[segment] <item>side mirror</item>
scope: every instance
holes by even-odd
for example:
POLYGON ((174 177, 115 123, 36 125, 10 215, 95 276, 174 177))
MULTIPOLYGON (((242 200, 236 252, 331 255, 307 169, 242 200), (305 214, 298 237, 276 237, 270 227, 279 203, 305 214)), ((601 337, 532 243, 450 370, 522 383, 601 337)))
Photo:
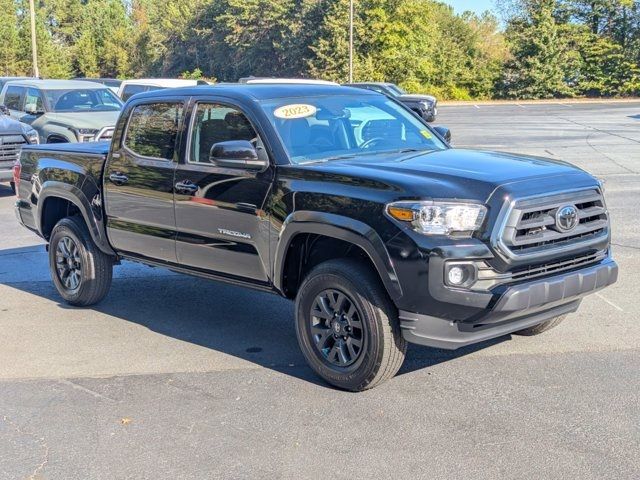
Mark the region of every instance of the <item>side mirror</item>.
POLYGON ((442 126, 435 126, 434 129, 437 132, 449 143, 451 142, 451 132, 448 127, 442 126))
POLYGON ((209 159, 212 164, 222 167, 261 171, 267 168, 268 164, 265 160, 259 158, 257 151, 249 141, 243 140, 225 141, 214 144, 211 149, 209 159))
POLYGON ((10 112, 8 108, 4 104, 0 104, 0 114, 10 115, 10 112))
POLYGON ((27 104, 25 107, 25 113, 29 114, 30 115, 40 115, 44 113, 44 111, 40 110, 38 110, 36 104, 27 104))

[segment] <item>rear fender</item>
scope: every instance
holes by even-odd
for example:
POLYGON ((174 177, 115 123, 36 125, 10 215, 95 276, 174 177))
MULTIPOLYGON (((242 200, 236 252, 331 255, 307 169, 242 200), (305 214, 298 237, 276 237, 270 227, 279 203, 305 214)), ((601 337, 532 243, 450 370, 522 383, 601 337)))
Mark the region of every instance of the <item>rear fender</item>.
POLYGON ((102 210, 99 199, 99 191, 95 185, 89 187, 88 191, 92 191, 96 194, 91 196, 91 201, 87 198, 85 184, 82 190, 75 185, 50 180, 43 183, 38 198, 36 214, 38 221, 38 227, 41 235, 43 235, 43 211, 47 198, 61 198, 68 201, 77 207, 81 214, 87 226, 93 240, 101 251, 110 255, 115 255, 115 253, 109 244, 106 234, 102 214, 102 210))

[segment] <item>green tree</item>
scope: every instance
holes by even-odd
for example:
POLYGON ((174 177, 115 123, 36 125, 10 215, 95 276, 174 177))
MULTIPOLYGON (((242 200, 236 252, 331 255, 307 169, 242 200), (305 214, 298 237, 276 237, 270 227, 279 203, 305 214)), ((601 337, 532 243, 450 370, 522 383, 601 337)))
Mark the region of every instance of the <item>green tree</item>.
POLYGON ((529 99, 571 96, 575 94, 575 74, 576 54, 567 40, 567 29, 557 23, 555 16, 557 5, 556 0, 528 0, 523 2, 524 6, 522 14, 510 20, 506 30, 506 37, 510 47, 512 59, 507 63, 502 81, 503 94, 508 97, 529 99))
POLYGON ((0 0, 0 74, 6 76, 15 75, 20 71, 18 66, 19 44, 18 19, 16 12, 16 6, 14 0, 0 0))

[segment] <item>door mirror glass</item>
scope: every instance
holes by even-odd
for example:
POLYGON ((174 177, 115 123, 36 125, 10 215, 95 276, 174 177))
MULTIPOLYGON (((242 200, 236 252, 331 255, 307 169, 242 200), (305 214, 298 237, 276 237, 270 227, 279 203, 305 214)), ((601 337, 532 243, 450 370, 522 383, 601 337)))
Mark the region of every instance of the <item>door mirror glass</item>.
POLYGON ((264 170, 268 165, 266 161, 259 158, 257 151, 249 141, 243 140, 233 140, 215 143, 212 147, 210 152, 209 161, 213 164, 222 167, 255 170, 264 170))
POLYGON ((435 126, 434 129, 437 132, 449 143, 451 142, 451 133, 450 129, 444 126, 435 126))

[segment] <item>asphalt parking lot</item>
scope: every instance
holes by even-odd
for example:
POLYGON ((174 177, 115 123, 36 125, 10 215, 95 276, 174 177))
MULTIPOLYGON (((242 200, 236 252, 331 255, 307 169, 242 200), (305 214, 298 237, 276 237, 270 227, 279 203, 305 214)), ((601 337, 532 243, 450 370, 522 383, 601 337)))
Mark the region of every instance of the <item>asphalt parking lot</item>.
POLYGON ((636 276, 640 266, 640 102, 597 104, 569 103, 548 104, 442 106, 438 122, 451 128, 455 146, 525 153, 567 160, 606 180, 607 202, 612 214, 614 254, 621 267, 619 283, 585 300, 581 309, 556 329, 538 337, 507 337, 455 352, 412 346, 400 375, 378 388, 358 395, 335 390, 320 382, 306 365, 296 344, 292 305, 277 297, 127 263, 118 268, 109 297, 94 309, 72 309, 62 304, 49 280, 45 249, 36 237, 16 224, 12 207, 14 200, 7 185, 0 185, 0 479, 173 479, 434 478, 637 479, 640 474, 640 291, 636 276))

